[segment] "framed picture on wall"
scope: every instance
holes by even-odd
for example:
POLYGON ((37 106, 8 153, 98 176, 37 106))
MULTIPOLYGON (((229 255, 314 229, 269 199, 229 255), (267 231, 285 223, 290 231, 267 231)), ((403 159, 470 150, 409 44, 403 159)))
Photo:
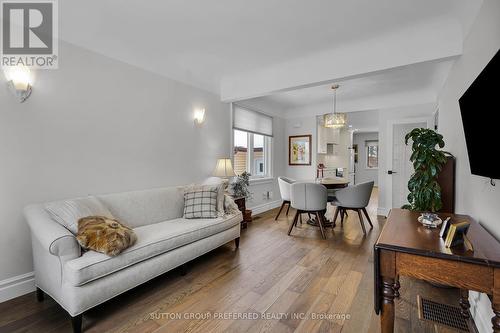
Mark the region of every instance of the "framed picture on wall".
POLYGON ((311 165, 312 154, 311 143, 312 139, 312 135, 297 135, 295 136, 289 136, 289 165, 298 165, 296 166, 305 165, 311 165))

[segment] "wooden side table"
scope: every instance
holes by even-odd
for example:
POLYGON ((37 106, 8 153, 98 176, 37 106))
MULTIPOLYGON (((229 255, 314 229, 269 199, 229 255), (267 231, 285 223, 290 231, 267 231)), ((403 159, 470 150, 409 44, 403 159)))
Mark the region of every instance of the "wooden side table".
POLYGON ((245 197, 241 197, 235 198, 233 196, 233 198, 239 209, 242 212, 243 216, 243 221, 241 222, 241 226, 244 230, 247 226, 247 223, 252 222, 252 211, 246 209, 246 199, 245 197))

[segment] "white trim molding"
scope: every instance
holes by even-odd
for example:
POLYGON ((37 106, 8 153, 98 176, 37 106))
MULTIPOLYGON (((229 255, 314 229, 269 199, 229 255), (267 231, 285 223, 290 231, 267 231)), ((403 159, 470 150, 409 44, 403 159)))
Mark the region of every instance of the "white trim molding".
POLYGON ((282 203, 282 201, 280 200, 275 200, 277 201, 273 201, 258 205, 253 207, 250 207, 248 208, 252 210, 252 214, 254 215, 263 213, 272 209, 279 208, 282 203))
POLYGON ((252 178, 249 180, 250 186, 255 185, 265 184, 272 183, 275 181, 275 178, 271 177, 262 177, 258 178, 252 178))
POLYGON ((0 303, 23 295, 34 291, 35 289, 34 272, 30 272, 25 274, 20 275, 0 281, 0 303))

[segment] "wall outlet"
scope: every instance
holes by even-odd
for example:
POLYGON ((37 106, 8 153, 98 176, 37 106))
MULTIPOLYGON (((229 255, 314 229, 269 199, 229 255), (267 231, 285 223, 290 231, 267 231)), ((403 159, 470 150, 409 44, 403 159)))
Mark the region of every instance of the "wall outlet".
POLYGON ((273 198, 273 192, 271 191, 265 191, 267 192, 263 192, 262 195, 263 200, 269 200, 273 198))

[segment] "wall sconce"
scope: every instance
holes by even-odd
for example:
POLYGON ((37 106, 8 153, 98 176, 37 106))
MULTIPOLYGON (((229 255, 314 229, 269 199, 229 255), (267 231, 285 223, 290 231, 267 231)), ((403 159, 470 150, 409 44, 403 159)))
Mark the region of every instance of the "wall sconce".
POLYGON ((7 82, 8 87, 21 103, 25 101, 30 95, 32 91, 32 76, 30 71, 28 67, 22 66, 10 66, 12 67, 7 67, 4 71, 7 82))
POLYGON ((205 109, 203 108, 199 108, 194 110, 194 118, 195 124, 200 125, 204 122, 205 116, 205 109))

